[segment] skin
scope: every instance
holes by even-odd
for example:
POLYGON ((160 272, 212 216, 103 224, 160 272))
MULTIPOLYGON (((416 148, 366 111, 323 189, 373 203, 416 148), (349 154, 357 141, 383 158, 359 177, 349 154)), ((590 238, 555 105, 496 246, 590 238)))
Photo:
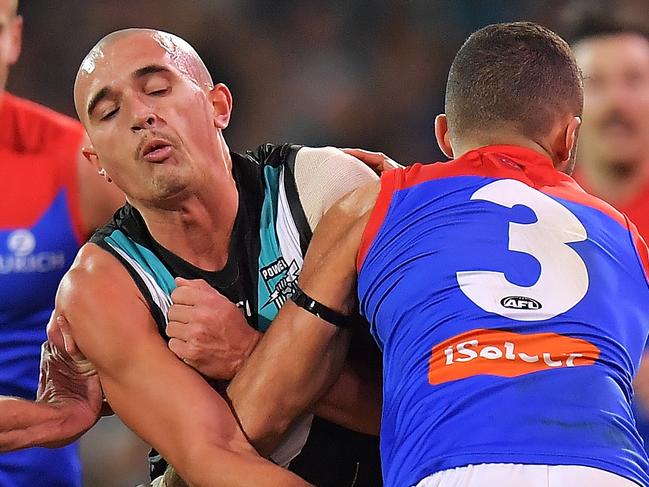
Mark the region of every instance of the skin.
MULTIPOLYGON (((335 327, 292 303, 288 303, 280 311, 271 328, 262 339, 251 356, 229 386, 228 393, 243 429, 250 440, 271 449, 274 442, 298 415, 310 407, 335 379, 344 360, 346 348, 346 330, 335 327), (274 368, 265 368, 263 364, 272 357, 274 368)), ((380 183, 372 183, 353 192, 336 203, 322 219, 315 232, 304 262, 304 266, 299 280, 301 288, 316 300, 341 313, 349 313, 354 306, 356 282, 356 260, 361 238, 380 188, 380 183)), ((545 137, 534 141, 517 133, 504 131, 486 135, 476 134, 470 138, 455 137, 449 132, 446 115, 438 115, 435 125, 436 137, 441 150, 451 158, 486 145, 499 144, 516 145, 532 149, 550 158, 558 170, 571 171, 574 164, 574 150, 580 118, 569 115, 558 118, 545 137)), ((381 154, 367 156, 369 163, 378 163, 386 158, 381 154)))
MULTIPOLYGON (((187 43, 176 37, 154 31, 132 30, 115 33, 102 40, 85 58, 75 82, 75 100, 80 117, 91 138, 82 153, 106 180, 122 188, 130 203, 138 207, 156 241, 195 265, 210 270, 220 269, 226 261, 238 197, 232 177, 229 151, 221 132, 228 124, 232 101, 228 88, 221 84, 214 86, 200 58, 187 43), (141 150, 152 140, 168 145, 166 157, 153 163, 145 158, 141 150)), ((53 336, 65 342, 68 364, 98 370, 107 397, 118 414, 197 485, 211 484, 213 472, 198 470, 194 462, 189 473, 188 458, 200 458, 199 444, 208 449, 228 448, 243 453, 247 463, 251 450, 222 408, 223 403, 199 377, 171 354, 158 335, 143 298, 115 259, 93 244, 86 244, 60 287, 55 319, 48 326, 53 336), (205 397, 205 407, 194 410, 188 426, 181 421, 176 431, 197 431, 178 440, 152 426, 150 420, 140 421, 140 415, 159 418, 186 415, 187 397, 205 397), (160 400, 157 390, 164 390, 170 380, 175 383, 175 401, 160 400), (90 291, 95 280, 112 290, 97 297, 90 291), (121 318, 112 317, 102 309, 114 308, 114 302, 120 302, 121 318), (106 345, 122 335, 130 338, 112 351, 106 345), (151 345, 157 353, 139 353, 151 345), (150 380, 165 376, 164 384, 150 380), (114 331, 122 325, 122 333, 114 331)), ((360 431, 377 431, 380 407, 380 390, 372 380, 356 379, 347 365, 342 378, 319 405, 318 413, 343 425, 354 424, 360 431), (362 418, 356 413, 359 399, 365 401, 362 418)), ((78 400, 88 406, 83 413, 62 406, 58 421, 69 426, 67 430, 48 428, 52 440, 66 444, 91 426, 99 417, 101 394, 94 389, 78 400)), ((260 336, 248 326, 236 307, 221 297, 219 311, 232 318, 228 330, 245 330, 248 336, 240 338, 239 345, 247 357, 260 336)), ((294 477, 265 463, 261 475, 271 486, 281 481, 282 485, 304 485, 294 477)), ((67 391, 77 378, 74 371, 48 383, 51 396, 67 391)), ((22 444, 33 443, 38 424, 23 417, 22 444)), ((256 479, 260 470, 246 466, 246 471, 256 479)), ((171 350, 181 353, 174 345, 178 340, 170 342, 171 350)), ((243 463, 230 462, 234 471, 243 463)), ((235 477, 244 484, 246 477, 239 474, 235 477)))
MULTIPOLYGON (((229 152, 221 131, 228 125, 232 98, 224 84, 211 88, 200 76, 204 69, 197 56, 181 42, 169 44, 174 38, 154 31, 132 30, 111 35, 98 43, 83 63, 75 83, 75 101, 78 113, 92 144, 83 149, 85 157, 125 192, 128 201, 140 211, 152 234, 160 244, 193 264, 212 271, 221 268, 226 261, 229 239, 237 208, 238 195, 231 173, 229 152), (164 159, 150 161, 142 151, 151 140, 167 146, 164 159)), ((144 299, 127 271, 114 257, 93 244, 86 244, 61 284, 56 302, 56 314, 64 314, 81 353, 96 367, 107 401, 124 422, 172 463, 190 486, 276 485, 308 485, 294 475, 259 457, 241 432, 225 401, 192 369, 176 358, 159 334, 144 299), (169 383, 174 384, 174 394, 168 394, 169 383)))
MULTIPOLYGON (((31 402, 16 398, 0 397, 0 415, 3 419, 0 429, 0 451, 8 451, 37 445, 54 447, 69 443, 92 426, 97 421, 97 414, 101 406, 99 381, 94 372, 80 356, 78 361, 66 354, 62 335, 55 321, 48 328, 49 344, 43 354, 42 374, 44 386, 38 393, 38 402, 31 402), (58 383, 61 387, 51 388, 52 383, 58 383)), ((82 221, 81 235, 88 237, 94 229, 102 225, 123 202, 123 196, 117 188, 105 184, 79 152, 77 167, 80 193, 79 198, 82 221)), ((21 51, 23 20, 17 13, 17 0, 0 0, 0 110, 9 72, 18 59, 21 51)))
POLYGON ((639 34, 626 33, 588 38, 573 46, 576 58, 584 75, 584 123, 582 127, 579 150, 580 170, 583 180, 594 194, 614 205, 623 205, 637 196, 649 179, 649 162, 646 155, 646 149, 649 142, 649 119, 646 115, 649 111, 649 40, 639 34))
MULTIPOLYGON (((240 310, 203 280, 189 280, 176 278, 177 287, 171 294, 173 305, 169 310, 166 332, 171 338, 167 346, 186 363, 208 377, 219 380, 231 380, 241 368, 254 349, 263 334, 253 331, 255 339, 251 342, 245 338, 252 330, 245 320, 240 310)), ((339 377, 313 407, 312 412, 321 417, 352 430, 371 435, 378 435, 380 425, 381 395, 380 375, 381 365, 377 350, 364 326, 359 324, 350 332, 351 346, 350 353, 339 377)), ((265 454, 273 453, 252 439, 253 446, 265 454)))

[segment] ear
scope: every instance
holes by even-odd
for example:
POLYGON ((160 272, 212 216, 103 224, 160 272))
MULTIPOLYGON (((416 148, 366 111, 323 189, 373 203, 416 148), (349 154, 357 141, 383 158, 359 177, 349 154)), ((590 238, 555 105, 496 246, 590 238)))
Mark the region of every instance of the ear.
POLYGON ((10 34, 11 38, 11 45, 8 60, 8 65, 13 65, 18 59, 20 55, 21 51, 22 41, 23 21, 22 17, 17 15, 11 20, 11 24, 10 26, 11 30, 10 34))
POLYGON ((102 168, 100 163, 99 158, 93 146, 89 143, 81 148, 81 152, 84 158, 92 164, 95 169, 99 172, 102 168))
POLYGON ((557 169, 564 172, 570 172, 571 165, 573 165, 578 133, 582 122, 580 117, 571 117, 560 140, 558 141, 558 145, 556 155, 559 162, 557 169))
POLYGON ((453 150, 451 144, 450 135, 448 129, 448 122, 446 114, 439 114, 435 119, 435 135, 438 145, 441 150, 449 159, 453 159, 454 155, 453 150))
POLYGON ((214 126, 218 129, 224 129, 228 126, 232 109, 232 96, 227 86, 223 83, 219 83, 210 91, 209 96, 211 102, 214 109, 214 126))

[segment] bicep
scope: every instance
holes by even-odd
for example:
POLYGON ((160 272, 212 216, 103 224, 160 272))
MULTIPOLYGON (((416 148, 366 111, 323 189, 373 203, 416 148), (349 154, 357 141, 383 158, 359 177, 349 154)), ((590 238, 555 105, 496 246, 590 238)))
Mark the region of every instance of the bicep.
POLYGON ((85 279, 66 285, 81 288, 68 290, 69 296, 62 310, 68 319, 79 349, 96 367, 106 396, 116 414, 141 437, 153 446, 173 464, 184 465, 193 445, 201 443, 239 447, 242 451, 249 448, 226 403, 198 374, 176 358, 159 335, 147 307, 124 269, 113 277, 112 285, 99 290, 95 281, 85 279))

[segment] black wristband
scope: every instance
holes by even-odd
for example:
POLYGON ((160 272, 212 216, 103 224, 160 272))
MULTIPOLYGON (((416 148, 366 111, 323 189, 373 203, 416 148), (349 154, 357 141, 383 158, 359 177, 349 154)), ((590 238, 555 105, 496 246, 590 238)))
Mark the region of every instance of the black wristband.
POLYGON ((348 328, 350 325, 349 317, 331 309, 315 300, 309 296, 295 283, 296 291, 291 297, 291 300, 298 306, 321 319, 335 326, 342 328, 348 328))

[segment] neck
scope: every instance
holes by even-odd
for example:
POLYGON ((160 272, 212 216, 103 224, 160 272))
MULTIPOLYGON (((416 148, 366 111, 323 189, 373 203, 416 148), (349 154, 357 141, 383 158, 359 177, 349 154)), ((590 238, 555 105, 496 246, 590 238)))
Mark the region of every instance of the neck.
POLYGON ((594 159, 585 159, 588 163, 579 165, 579 171, 586 186, 596 196, 615 206, 623 205, 633 199, 642 191, 649 180, 649 164, 642 162, 633 164, 598 161, 594 159))
POLYGON ((207 177, 201 187, 194 191, 189 191, 177 200, 168 205, 135 205, 141 213, 148 228, 155 240, 165 248, 195 266, 208 271, 216 271, 222 269, 227 262, 231 236, 238 208, 238 192, 232 175, 219 170, 214 172, 218 177, 207 177))
POLYGON ((469 151, 492 145, 511 145, 530 149, 537 152, 553 161, 555 168, 558 164, 550 151, 546 148, 542 142, 538 142, 526 137, 521 136, 517 134, 504 132, 502 133, 495 132, 470 138, 464 138, 453 144, 454 154, 454 158, 458 158, 469 151))

